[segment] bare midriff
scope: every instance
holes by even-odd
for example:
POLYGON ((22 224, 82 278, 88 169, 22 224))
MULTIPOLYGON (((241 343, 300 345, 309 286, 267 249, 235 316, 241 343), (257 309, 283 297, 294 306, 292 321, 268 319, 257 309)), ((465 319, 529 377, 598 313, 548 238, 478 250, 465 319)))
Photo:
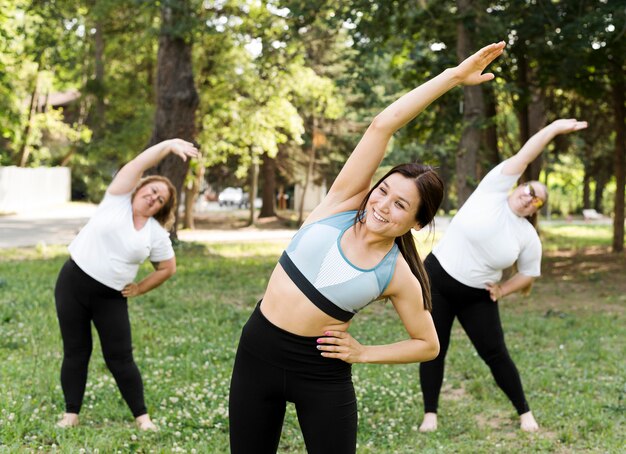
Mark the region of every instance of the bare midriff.
POLYGON ((273 324, 290 333, 302 336, 323 336, 324 332, 329 330, 344 331, 348 329, 350 322, 342 322, 326 314, 311 302, 293 282, 279 263, 271 275, 267 288, 260 306, 262 314, 273 324))

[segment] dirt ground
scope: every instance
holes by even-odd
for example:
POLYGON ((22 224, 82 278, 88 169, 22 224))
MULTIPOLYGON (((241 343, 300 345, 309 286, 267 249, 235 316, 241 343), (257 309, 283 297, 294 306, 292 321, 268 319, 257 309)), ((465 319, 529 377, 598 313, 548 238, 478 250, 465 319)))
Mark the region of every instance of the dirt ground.
POLYGON ((623 314, 626 308, 626 253, 612 253, 609 247, 587 247, 583 249, 550 251, 545 252, 542 265, 542 277, 536 282, 535 289, 542 302, 546 307, 546 311, 552 311, 551 315, 559 315, 559 311, 566 307, 570 310, 599 310, 615 312, 623 314))

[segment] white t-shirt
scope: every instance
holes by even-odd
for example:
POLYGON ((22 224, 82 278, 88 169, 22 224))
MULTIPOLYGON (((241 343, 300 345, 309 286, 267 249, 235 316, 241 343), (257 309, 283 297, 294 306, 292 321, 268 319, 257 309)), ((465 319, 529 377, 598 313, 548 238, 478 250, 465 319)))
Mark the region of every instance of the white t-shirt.
POLYGON ((175 257, 168 232, 153 218, 149 218, 142 229, 136 230, 133 223, 131 193, 120 195, 113 195, 107 191, 104 198, 91 218, 68 247, 71 257, 84 272, 102 284, 120 291, 128 284, 134 281, 140 264, 149 257, 152 262, 160 262, 175 257))
POLYGON ((502 175, 503 162, 489 172, 452 220, 443 237, 432 251, 446 272, 459 282, 475 288, 485 288, 486 283, 498 283, 502 276, 502 271, 517 262, 518 271, 526 276, 535 277, 540 275, 542 247, 537 232, 525 218, 517 216, 510 208, 507 198, 510 190, 520 175, 502 175))

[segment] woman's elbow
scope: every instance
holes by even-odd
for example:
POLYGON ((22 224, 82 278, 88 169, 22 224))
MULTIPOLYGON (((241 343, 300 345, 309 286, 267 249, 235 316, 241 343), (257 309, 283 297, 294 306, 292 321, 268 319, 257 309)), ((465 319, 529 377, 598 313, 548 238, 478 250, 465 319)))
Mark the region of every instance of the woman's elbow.
POLYGON ((380 134, 391 135, 395 132, 392 126, 386 117, 379 113, 372 121, 369 127, 368 126, 368 131, 372 132, 376 132, 380 134))
POLYGON ((163 269, 165 276, 165 280, 166 280, 173 276, 176 272, 177 271, 175 262, 171 262, 173 263, 168 263, 166 267, 163 268, 163 269))
POLYGON ((427 361, 434 360, 438 355, 440 351, 440 346, 438 338, 434 337, 436 338, 432 339, 428 342, 426 354, 427 357, 428 358, 424 360, 427 361))

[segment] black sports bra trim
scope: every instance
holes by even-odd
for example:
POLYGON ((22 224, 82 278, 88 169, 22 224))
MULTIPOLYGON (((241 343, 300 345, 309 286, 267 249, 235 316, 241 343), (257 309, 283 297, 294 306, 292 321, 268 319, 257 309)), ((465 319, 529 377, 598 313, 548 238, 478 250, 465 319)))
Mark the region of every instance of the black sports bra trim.
POLYGON ((355 315, 351 312, 345 311, 337 306, 323 295, 302 273, 293 262, 285 250, 280 257, 279 262, 289 277, 311 302, 328 315, 338 320, 345 322, 349 321, 355 315))

